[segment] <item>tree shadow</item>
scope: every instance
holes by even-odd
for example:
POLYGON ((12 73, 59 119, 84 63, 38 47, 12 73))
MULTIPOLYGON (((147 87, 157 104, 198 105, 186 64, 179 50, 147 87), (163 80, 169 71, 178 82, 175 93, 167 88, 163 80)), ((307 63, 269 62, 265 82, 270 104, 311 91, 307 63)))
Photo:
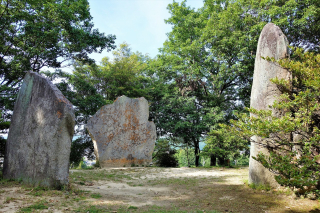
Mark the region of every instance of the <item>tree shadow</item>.
POLYGON ((130 180, 130 183, 125 181, 113 186, 107 180, 104 185, 109 187, 101 187, 93 189, 92 193, 100 191, 103 196, 98 206, 108 208, 112 205, 123 208, 126 206, 138 206, 137 212, 161 211, 167 212, 171 211, 176 212, 180 211, 185 212, 195 212, 199 211, 210 212, 214 210, 220 212, 242 212, 246 213, 267 212, 283 212, 287 213, 308 212, 320 212, 315 206, 319 206, 318 201, 313 201, 306 199, 297 199, 284 193, 274 192, 273 190, 267 191, 251 189, 245 184, 240 181, 245 176, 234 173, 236 175, 225 175, 218 177, 179 177, 159 178, 151 181, 147 179, 143 180, 139 179, 135 180, 130 180))

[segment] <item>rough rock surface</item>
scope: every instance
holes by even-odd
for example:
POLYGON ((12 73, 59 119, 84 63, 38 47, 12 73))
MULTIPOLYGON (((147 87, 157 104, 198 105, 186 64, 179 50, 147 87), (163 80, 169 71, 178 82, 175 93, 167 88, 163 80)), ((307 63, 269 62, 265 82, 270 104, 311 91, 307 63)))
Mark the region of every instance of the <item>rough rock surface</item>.
MULTIPOLYGON (((276 60, 288 57, 288 42, 286 37, 278 26, 277 26, 269 22, 263 29, 260 35, 256 55, 253 80, 251 95, 250 107, 260 110, 267 110, 279 96, 281 93, 275 84, 269 80, 276 77, 280 79, 287 79, 291 78, 291 74, 276 63, 270 62, 260 57, 274 57, 276 60)), ((270 171, 266 169, 258 162, 251 157, 256 155, 260 152, 268 154, 268 150, 256 143, 251 143, 249 167, 249 183, 262 184, 268 184, 272 186, 276 186, 278 185, 274 178, 274 176, 270 171)), ((253 135, 252 140, 260 143, 264 142, 258 137, 253 135)), ((273 115, 280 116, 274 109, 273 111, 273 115)))
POLYGON ((102 167, 108 167, 129 166, 133 164, 140 165, 149 165, 152 161, 152 154, 154 149, 156 137, 156 131, 154 123, 148 121, 149 113, 149 108, 147 100, 143 98, 132 99, 125 96, 121 96, 112 104, 104 106, 88 121, 87 128, 94 143, 94 148, 96 157, 102 167))
POLYGON ((17 98, 15 105, 8 137, 4 162, 4 178, 20 179, 29 184, 53 188, 57 188, 68 183, 70 148, 75 126, 73 106, 62 94, 58 88, 45 78, 36 73, 28 72, 25 77, 17 98))

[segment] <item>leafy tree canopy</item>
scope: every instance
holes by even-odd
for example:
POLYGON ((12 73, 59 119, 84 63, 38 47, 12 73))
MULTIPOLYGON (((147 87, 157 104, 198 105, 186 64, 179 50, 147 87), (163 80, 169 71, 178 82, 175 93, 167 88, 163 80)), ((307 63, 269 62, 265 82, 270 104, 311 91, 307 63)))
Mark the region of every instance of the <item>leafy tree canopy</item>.
POLYGON ((113 52, 114 59, 112 60, 106 57, 102 59, 101 65, 83 63, 78 61, 74 63, 74 70, 72 74, 62 72, 50 73, 46 73, 53 78, 58 77, 62 81, 56 85, 74 106, 76 119, 76 134, 79 138, 73 141, 71 153, 71 160, 75 165, 80 162, 83 156, 87 156, 89 158, 93 158, 93 143, 87 131, 84 127, 92 116, 104 105, 113 103, 116 98, 123 95, 133 98, 148 96, 147 89, 144 88, 149 86, 149 78, 145 72, 147 57, 138 52, 132 52, 128 44, 124 43, 113 52))
POLYGON ((0 88, 1 98, 0 105, 1 111, 5 112, 4 116, 11 116, 6 112, 13 109, 13 104, 22 79, 26 71, 32 71, 37 72, 44 67, 53 68, 61 68, 63 61, 77 60, 87 62, 93 62, 88 55, 93 52, 100 52, 105 49, 110 50, 115 48, 114 41, 116 36, 110 35, 106 36, 93 27, 92 18, 89 11, 89 4, 87 0, 3 0, 0 5, 0 88))
POLYGON ((235 135, 231 132, 224 128, 220 128, 220 129, 210 131, 207 136, 206 139, 206 145, 200 155, 208 157, 212 155, 219 158, 219 164, 222 165, 227 161, 225 160, 232 158, 232 159, 236 159, 240 157, 240 151, 248 152, 249 146, 249 140, 243 139, 238 137, 238 135, 235 135))
MULTIPOLYGON (((201 120, 201 125, 213 128, 219 131, 216 124, 221 121, 227 123, 233 116, 233 110, 242 111, 244 106, 249 106, 250 93, 258 38, 263 27, 267 23, 272 21, 283 29, 291 44, 295 46, 304 45, 315 48, 319 38, 319 1, 275 1, 269 0, 265 1, 257 0, 252 1, 242 0, 204 0, 204 6, 196 11, 186 5, 186 0, 181 3, 174 2, 168 5, 168 9, 171 16, 165 22, 172 25, 172 29, 157 59, 161 65, 159 76, 168 84, 175 88, 170 90, 172 101, 168 102, 170 95, 166 95, 162 100, 167 109, 160 109, 172 114, 165 124, 160 124, 167 133, 181 137, 186 136, 190 141, 189 132, 198 132, 199 128, 190 130, 186 128, 181 131, 181 122, 187 121, 186 117, 193 118, 193 124, 201 120), (216 110, 215 118, 206 123, 203 112, 196 116, 201 110, 205 110, 205 105, 216 110), (184 105, 189 104, 192 99, 197 109, 183 113, 184 105), (175 113, 171 108, 177 107, 176 102, 181 99, 183 103, 175 113), (173 117, 179 120, 173 121, 173 117)), ((192 142, 196 147, 201 135, 205 137, 210 128, 203 128, 201 133, 192 142)), ((216 133, 212 132, 211 138, 216 133)))

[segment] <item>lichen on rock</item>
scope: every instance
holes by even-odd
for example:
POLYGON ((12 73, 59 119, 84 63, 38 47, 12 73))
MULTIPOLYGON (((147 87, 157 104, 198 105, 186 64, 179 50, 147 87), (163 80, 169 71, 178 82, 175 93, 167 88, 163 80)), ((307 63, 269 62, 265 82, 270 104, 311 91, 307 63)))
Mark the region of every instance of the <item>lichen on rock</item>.
POLYGON ((15 104, 7 141, 4 163, 4 178, 13 179, 19 179, 28 184, 53 188, 58 188, 68 183, 69 167, 69 159, 72 139, 74 131, 75 117, 72 104, 64 97, 60 90, 47 79, 36 73, 32 72, 28 72, 25 76, 15 104))
POLYGON ((156 130, 153 122, 148 121, 149 115, 149 108, 147 100, 144 97, 140 98, 132 99, 125 96, 122 96, 117 98, 113 104, 103 106, 88 122, 86 126, 93 141, 95 154, 98 161, 101 167, 110 167, 129 166, 133 164, 138 165, 149 165, 152 161, 152 154, 154 149, 156 137, 156 130))

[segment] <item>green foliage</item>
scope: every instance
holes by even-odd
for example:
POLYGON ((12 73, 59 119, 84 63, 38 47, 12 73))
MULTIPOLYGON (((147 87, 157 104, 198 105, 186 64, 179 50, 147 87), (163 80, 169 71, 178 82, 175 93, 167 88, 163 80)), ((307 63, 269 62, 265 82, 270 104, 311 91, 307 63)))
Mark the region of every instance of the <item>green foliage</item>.
POLYGON ((240 157, 235 159, 236 161, 237 159, 237 161, 236 165, 239 166, 248 166, 249 164, 249 156, 244 154, 243 154, 241 155, 240 156, 240 157))
MULTIPOLYGON (((1 136, 0 137, 0 158, 4 158, 5 152, 5 148, 6 142, 7 140, 1 136)), ((0 167, 2 167, 1 163, 0 162, 0 167)))
MULTIPOLYGON (((4 121, 3 117, 2 119, 2 114, 0 111, 0 133, 4 132, 4 130, 8 129, 10 125, 10 122, 8 121, 4 121)), ((5 152, 5 148, 6 142, 7 140, 2 136, 0 136, 0 158, 4 158, 5 152)), ((1 162, 0 163, 0 167, 2 168, 3 166, 1 162)))
MULTIPOLYGON (((249 138, 254 135, 261 137, 262 142, 269 151, 270 157, 260 153, 255 159, 261 163, 262 165, 275 173, 277 182, 284 186, 288 186, 295 189, 298 194, 316 193, 319 197, 320 183, 320 158, 319 133, 320 121, 319 117, 320 105, 319 101, 320 93, 320 54, 316 54, 309 52, 305 52, 301 49, 297 49, 294 53, 294 60, 287 59, 279 61, 280 65, 290 70, 292 74, 292 79, 288 81, 276 79, 271 80, 273 83, 277 84, 283 93, 279 100, 272 105, 273 110, 280 111, 283 115, 280 117, 273 116, 271 109, 266 111, 262 110, 249 109, 250 113, 256 115, 250 117, 246 114, 239 115, 239 121, 232 121, 233 127, 230 129, 239 136, 249 138)), ((271 61, 273 59, 266 59, 271 61)))
POLYGON ((3 117, 2 118, 2 114, 0 111, 0 132, 4 132, 4 130, 8 129, 10 126, 10 122, 9 121, 5 121, 3 117))
POLYGON ((259 21, 259 25, 264 25, 269 22, 271 22, 279 26, 283 31, 286 35, 290 43, 295 46, 302 45, 306 45, 305 48, 318 49, 313 45, 318 44, 320 36, 319 20, 320 16, 320 5, 319 1, 315 0, 307 0, 299 1, 293 0, 283 1, 263 0, 265 1, 257 0, 250 1, 246 0, 239 0, 243 6, 247 10, 249 14, 256 17, 259 21))
POLYGON ((177 167, 178 165, 178 161, 175 154, 176 154, 176 150, 172 148, 172 141, 171 141, 167 139, 161 138, 157 140, 156 143, 155 149, 153 155, 153 161, 156 166, 163 167, 177 167))
POLYGON ((166 152, 160 153, 157 157, 155 164, 156 166, 163 167, 177 167, 178 165, 178 161, 175 156, 176 152, 177 151, 172 149, 166 152))
POLYGON ((113 51, 113 57, 114 57, 112 61, 106 57, 102 59, 101 66, 99 66, 99 70, 100 70, 98 79, 100 80, 101 84, 99 89, 103 89, 103 94, 106 99, 113 102, 117 97, 124 95, 128 97, 134 98, 141 97, 146 97, 147 93, 145 87, 148 82, 148 78, 144 74, 147 64, 148 57, 138 52, 134 53, 130 49, 128 44, 124 43, 115 51, 113 51))
POLYGON ((188 167, 195 166, 195 158, 194 149, 179 149, 176 154, 178 161, 180 167, 188 167))
POLYGON ((155 145, 155 146, 152 158, 155 159, 156 159, 158 154, 168 151, 171 147, 172 145, 172 141, 165 138, 160 138, 156 140, 155 145))
POLYGON ((248 184, 249 187, 253 189, 258 190, 270 191, 271 189, 271 187, 267 185, 262 185, 251 183, 253 184, 248 184))
POLYGON ((128 210, 132 209, 135 210, 139 208, 135 206, 130 206, 129 205, 128 210))
POLYGON ((74 63, 74 70, 72 74, 65 73, 60 71, 53 73, 47 73, 47 75, 53 79, 59 77, 61 81, 57 86, 71 103, 74 105, 76 120, 76 129, 75 134, 80 138, 78 138, 72 142, 70 161, 73 163, 78 164, 84 155, 91 159, 93 158, 93 144, 88 132, 85 128, 82 128, 95 113, 104 105, 113 103, 117 97, 124 95, 128 97, 135 98, 145 96, 148 90, 145 88, 148 82, 148 78, 144 73, 146 65, 147 56, 145 56, 140 53, 133 53, 128 44, 124 43, 117 50, 113 51, 114 58, 111 62, 108 58, 103 58, 101 65, 83 63, 79 61, 74 63))
MULTIPOLYGON (((6 149, 6 145, 7 139, 6 139, 2 136, 0 136, 0 159, 3 158, 4 158, 5 153, 6 149)), ((10 124, 10 122, 6 121, 4 121, 2 117, 2 113, 0 111, 0 133, 4 130, 8 128, 9 128, 10 124)), ((3 166, 3 162, 0 162, 0 168, 4 167, 3 166)))
MULTIPOLYGON (((211 127, 216 131, 220 131, 217 126, 219 122, 228 123, 229 119, 234 118, 233 111, 243 112, 243 106, 249 106, 249 101, 257 44, 260 33, 265 24, 271 21, 280 26, 292 44, 296 46, 305 45, 314 49, 319 39, 319 1, 276 1, 268 0, 264 1, 256 0, 252 1, 242 0, 206 0, 203 7, 196 11, 186 5, 186 0, 181 3, 175 2, 167 6, 171 16, 165 21, 173 27, 160 51, 159 55, 154 63, 157 76, 167 85, 166 89, 157 100, 158 107, 154 107, 154 116, 162 135, 181 138, 195 150, 196 165, 199 165, 199 142, 201 137, 209 132, 211 127), (207 110, 212 109, 213 113, 207 110)), ((232 147, 224 147, 220 149, 221 159, 227 154, 222 153, 223 149, 235 150, 236 146, 232 147)), ((213 137, 211 132, 210 141, 213 137)))
POLYGON ((232 132, 231 132, 226 129, 222 128, 218 130, 212 130, 208 135, 206 139, 206 144, 201 154, 202 156, 206 156, 208 157, 212 155, 213 155, 219 159, 220 159, 219 165, 226 163, 228 159, 236 159, 240 157, 240 151, 248 150, 249 148, 249 140, 247 140, 240 138, 236 135, 233 135, 232 132))
POLYGON ((12 110, 23 77, 26 71, 31 71, 38 72, 45 67, 55 68, 60 68, 65 61, 70 61, 75 59, 80 61, 92 63, 94 61, 87 56, 94 52, 100 52, 105 49, 110 50, 115 48, 114 41, 116 36, 110 35, 106 36, 93 27, 92 19, 89 9, 89 4, 87 0, 75 1, 35 0, 5 0, 0 3, 0 77, 1 80, 0 87, 1 98, 0 101, 0 109, 6 121, 10 121, 11 115, 10 110, 12 110))
POLYGON ((217 122, 227 122, 232 116, 232 110, 241 110, 244 104, 248 104, 254 60, 254 53, 256 49, 256 39, 260 32, 256 31, 249 32, 250 27, 255 23, 252 18, 243 19, 241 15, 245 10, 237 3, 223 4, 230 1, 205 1, 204 7, 196 11, 187 6, 185 1, 180 4, 176 2, 168 5, 168 9, 171 15, 165 22, 172 25, 172 29, 157 59, 158 63, 159 76, 168 86, 167 92, 160 101, 161 108, 157 109, 159 114, 156 118, 160 121, 156 124, 165 134, 183 139, 185 143, 194 149, 196 159, 195 164, 199 166, 200 154, 199 144, 201 138, 209 132, 211 128, 217 128, 217 122))
POLYGON ((210 160, 212 160, 210 158, 201 156, 200 161, 203 167, 209 168, 211 165, 209 164, 211 164, 210 160))
POLYGON ((86 169, 87 167, 86 162, 85 164, 84 160, 81 160, 77 168, 78 169, 86 169))
MULTIPOLYGON (((92 156, 93 150, 93 143, 91 139, 92 138, 78 138, 74 140, 73 139, 71 146, 70 159, 70 163, 71 167, 78 167, 78 166, 83 159, 84 155, 85 156, 89 157, 92 156)), ((92 158, 93 157, 89 158, 92 159, 92 158)))

